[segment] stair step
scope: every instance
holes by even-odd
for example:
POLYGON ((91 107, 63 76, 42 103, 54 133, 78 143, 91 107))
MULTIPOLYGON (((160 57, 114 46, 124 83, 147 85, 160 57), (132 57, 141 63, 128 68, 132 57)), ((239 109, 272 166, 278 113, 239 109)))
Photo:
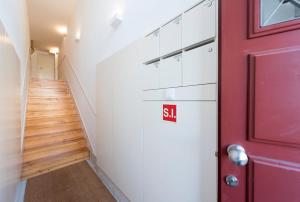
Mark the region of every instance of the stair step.
POLYGON ((83 129, 82 129, 79 115, 69 87, 65 81, 39 80, 34 79, 30 81, 29 88, 27 109, 26 116, 26 126, 24 142, 23 164, 22 171, 22 178, 26 179, 46 173, 76 163, 89 159, 89 151, 87 141, 83 129))
POLYGON ((22 174, 22 180, 28 179, 33 177, 47 173, 67 166, 84 161, 89 159, 89 151, 86 149, 80 149, 82 150, 71 151, 73 152, 66 153, 58 158, 47 159, 45 160, 27 163, 28 164, 24 164, 22 174))
POLYGON ((30 97, 48 97, 52 96, 50 97, 56 96, 60 97, 61 96, 70 96, 70 92, 68 91, 62 91, 54 92, 56 91, 43 92, 39 91, 41 92, 29 92, 28 95, 30 97))
POLYGON ((27 120, 35 118, 44 117, 62 116, 69 115, 76 115, 78 114, 77 110, 73 109, 71 110, 66 110, 50 111, 46 111, 32 112, 28 112, 26 113, 27 117, 27 120))
POLYGON ((85 139, 77 141, 71 142, 70 142, 63 144, 47 146, 39 149, 27 151, 24 151, 23 162, 25 164, 29 162, 44 159, 48 159, 52 157, 58 157, 63 154, 81 149, 87 148, 86 140, 85 139))
POLYGON ((30 151, 30 150, 42 148, 47 146, 63 144, 68 143, 73 141, 77 141, 85 139, 84 135, 82 130, 74 130, 76 131, 61 133, 55 133, 50 135, 36 136, 37 137, 33 136, 27 138, 25 143, 24 146, 24 150, 26 151, 30 151))
POLYGON ((71 123, 52 125, 51 127, 39 126, 32 126, 26 129, 25 133, 26 137, 38 135, 49 134, 60 133, 75 130, 81 129, 81 125, 80 122, 73 122, 75 123, 71 123))
POLYGON ((51 103, 47 105, 43 104, 28 104, 27 109, 28 112, 39 111, 44 111, 51 110, 49 111, 58 110, 62 110, 66 109, 71 110, 69 109, 74 109, 76 108, 74 104, 61 104, 59 105, 55 104, 51 104, 51 103))
POLYGON ((40 117, 32 119, 28 119, 26 122, 26 128, 34 127, 35 126, 39 127, 42 126, 46 127, 50 125, 50 126, 53 125, 69 123, 75 122, 79 122, 80 120, 80 119, 79 115, 65 115, 67 116, 62 116, 44 117, 40 117))
POLYGON ((48 89, 69 89, 69 86, 68 85, 63 83, 57 84, 31 84, 33 83, 29 84, 29 88, 31 89, 33 88, 48 89))
POLYGON ((53 97, 29 97, 28 100, 28 104, 46 104, 44 105, 51 104, 63 104, 61 103, 65 104, 72 103, 72 104, 74 103, 72 98, 71 96, 66 98, 59 97, 61 98, 53 97))
POLYGON ((39 98, 44 99, 53 98, 62 99, 71 98, 71 95, 69 94, 60 94, 62 95, 54 94, 49 94, 47 95, 29 95, 30 98, 39 98))
POLYGON ((42 80, 38 79, 34 80, 36 79, 31 79, 29 83, 32 84, 48 84, 46 85, 51 84, 67 84, 67 82, 62 80, 42 80))

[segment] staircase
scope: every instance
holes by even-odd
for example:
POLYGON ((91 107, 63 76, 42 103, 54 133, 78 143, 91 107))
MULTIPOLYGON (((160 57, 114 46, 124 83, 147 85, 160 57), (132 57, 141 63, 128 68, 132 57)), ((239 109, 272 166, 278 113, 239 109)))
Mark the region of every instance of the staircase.
POLYGON ((22 179, 28 179, 43 174, 89 159, 89 150, 87 146, 87 141, 83 130, 81 126, 80 117, 78 113, 67 83, 64 81, 40 80, 31 80, 29 86, 28 104, 26 118, 26 126, 24 144, 22 179))

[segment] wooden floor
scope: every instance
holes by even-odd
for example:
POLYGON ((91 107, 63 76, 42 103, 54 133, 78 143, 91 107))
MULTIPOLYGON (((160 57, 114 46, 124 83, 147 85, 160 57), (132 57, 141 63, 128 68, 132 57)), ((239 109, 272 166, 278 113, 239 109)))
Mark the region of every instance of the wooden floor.
POLYGON ((33 177, 61 168, 89 159, 89 152, 79 116, 68 86, 66 82, 62 81, 36 80, 30 81, 26 119, 26 127, 24 143, 23 165, 22 174, 22 179, 27 179, 33 177))
POLYGON ((114 202, 114 199, 89 166, 84 162, 67 167, 35 178, 28 180, 26 188, 25 197, 25 202, 114 202))

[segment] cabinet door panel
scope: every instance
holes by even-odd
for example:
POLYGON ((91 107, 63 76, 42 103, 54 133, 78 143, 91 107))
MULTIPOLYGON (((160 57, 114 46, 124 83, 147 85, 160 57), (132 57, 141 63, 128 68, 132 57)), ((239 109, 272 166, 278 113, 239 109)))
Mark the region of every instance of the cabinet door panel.
POLYGON ((183 63, 182 67, 183 75, 183 84, 184 86, 188 85, 192 85, 212 83, 216 83, 217 81, 217 67, 216 44, 212 43, 183 53, 183 63))
POLYGON ((182 35, 181 37, 182 29, 182 17, 180 16, 178 17, 161 28, 160 41, 160 55, 163 56, 173 53, 181 49, 182 47, 182 35))
POLYGON ((214 0, 210 0, 204 2, 200 4, 188 11, 183 15, 183 22, 182 39, 183 47, 185 48, 201 42, 215 37, 216 27, 216 9, 215 2, 214 0))
POLYGON ((159 45, 160 31, 158 30, 145 37, 144 42, 144 62, 146 62, 159 58, 159 45))
POLYGON ((155 62, 157 63, 147 64, 149 65, 143 65, 142 69, 143 75, 143 88, 144 90, 155 89, 159 88, 159 62, 155 62))
POLYGON ((179 54, 168 58, 161 61, 160 71, 159 74, 159 78, 160 88, 166 88, 173 87, 177 87, 182 85, 182 54, 179 54))

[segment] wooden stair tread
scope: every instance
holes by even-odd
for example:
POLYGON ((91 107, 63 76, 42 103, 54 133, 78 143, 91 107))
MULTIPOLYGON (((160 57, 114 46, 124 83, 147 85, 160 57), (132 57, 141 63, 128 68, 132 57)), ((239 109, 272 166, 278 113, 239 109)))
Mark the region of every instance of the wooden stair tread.
POLYGON ((65 81, 39 80, 31 80, 29 85, 28 102, 26 116, 26 126, 24 142, 23 164, 22 171, 22 179, 26 179, 46 173, 79 162, 89 159, 89 151, 87 142, 84 131, 81 125, 80 117, 76 108, 70 89, 65 81))
POLYGON ((22 172, 22 180, 28 179, 33 177, 47 173, 61 168, 81 162, 89 159, 89 151, 86 149, 80 149, 82 150, 71 151, 73 152, 66 153, 58 158, 56 157, 50 159, 33 162, 25 164, 24 164, 22 172))
POLYGON ((63 98, 52 97, 44 98, 38 97, 40 98, 28 98, 28 104, 46 104, 44 105, 51 104, 63 104, 74 103, 71 97, 63 98))
POLYGON ((32 105, 33 104, 29 105, 28 104, 27 111, 29 112, 46 111, 51 111, 55 110, 55 111, 59 110, 63 110, 65 109, 70 110, 74 109, 74 104, 62 105, 56 105, 50 104, 45 106, 40 104, 32 105))
POLYGON ((31 136, 26 137, 26 140, 24 144, 24 150, 29 151, 27 150, 39 148, 46 146, 50 146, 56 144, 60 144, 76 140, 84 139, 84 135, 82 130, 80 129, 76 130, 75 130, 62 133, 56 133, 43 135, 31 136))
POLYGON ((56 145, 46 146, 45 147, 36 149, 37 150, 24 151, 23 162, 24 163, 40 159, 49 158, 49 157, 58 156, 65 153, 80 149, 86 148, 86 141, 84 140, 80 140, 78 141, 70 142, 63 144, 56 145))
POLYGON ((28 83, 33 84, 60 84, 64 83, 62 84, 67 84, 67 82, 62 80, 30 80, 30 82, 28 83))
POLYGON ((56 146, 70 143, 78 141, 85 140, 83 135, 81 134, 83 133, 76 133, 72 134, 68 135, 70 136, 65 135, 63 136, 59 135, 52 137, 47 140, 44 139, 46 138, 43 138, 39 140, 35 140, 33 141, 27 140, 27 142, 24 146, 24 151, 27 152, 32 151, 46 147, 56 146))
POLYGON ((45 111, 31 112, 27 112, 26 115, 27 116, 26 119, 30 119, 34 118, 45 117, 62 116, 69 115, 74 115, 78 114, 78 113, 76 109, 73 109, 69 110, 63 110, 49 111, 45 111))
POLYGON ((31 97, 68 97, 70 96, 70 92, 30 92, 27 94, 31 97))
POLYGON ((38 117, 34 119, 28 119, 26 123, 26 127, 29 128, 33 126, 45 126, 50 125, 63 124, 68 123, 79 122, 80 120, 80 118, 78 114, 74 114, 76 115, 66 115, 60 116, 42 117, 38 117))
POLYGON ((74 122, 72 123, 68 123, 52 125, 47 127, 43 126, 33 126, 26 128, 25 133, 26 135, 24 136, 30 136, 46 134, 51 134, 61 132, 65 132, 74 130, 81 129, 81 123, 79 122, 74 122))

